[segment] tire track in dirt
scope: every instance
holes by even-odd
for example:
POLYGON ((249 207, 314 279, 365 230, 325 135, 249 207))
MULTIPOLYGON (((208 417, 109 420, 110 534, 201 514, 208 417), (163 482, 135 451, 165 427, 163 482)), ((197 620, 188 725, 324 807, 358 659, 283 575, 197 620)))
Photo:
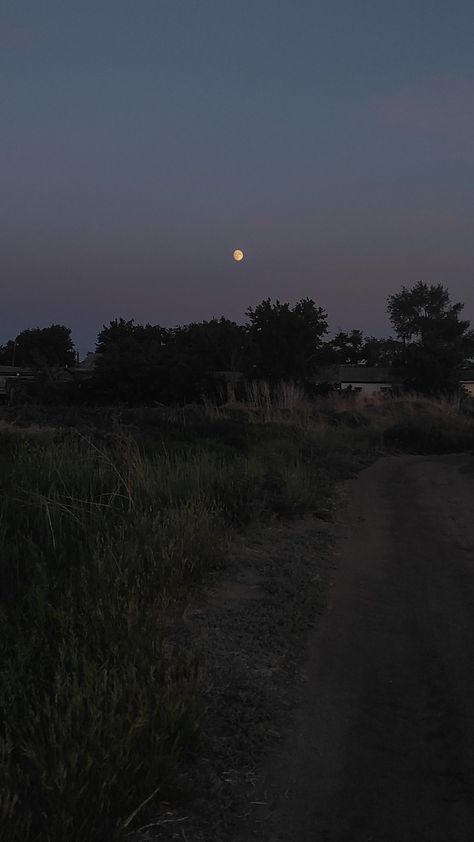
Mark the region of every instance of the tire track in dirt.
POLYGON ((254 800, 260 802, 240 839, 294 842, 466 842, 474 838, 474 459, 467 455, 433 457, 391 457, 380 460, 355 479, 338 550, 338 570, 330 592, 328 609, 311 638, 305 704, 296 716, 284 747, 270 759, 254 800))

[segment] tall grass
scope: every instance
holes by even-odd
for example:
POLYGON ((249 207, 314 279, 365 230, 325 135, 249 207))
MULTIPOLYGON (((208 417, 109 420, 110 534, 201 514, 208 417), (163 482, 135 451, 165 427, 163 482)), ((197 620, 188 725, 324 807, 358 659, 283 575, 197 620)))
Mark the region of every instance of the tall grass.
POLYGON ((196 689, 199 671, 188 652, 171 649, 162 632, 164 614, 171 600, 206 568, 219 563, 225 550, 224 526, 213 507, 204 504, 199 487, 183 495, 167 461, 144 462, 133 443, 123 441, 106 450, 88 441, 73 440, 44 443, 20 441, 1 465, 6 484, 0 509, 1 558, 0 643, 2 659, 0 757, 0 838, 14 842, 113 839, 175 767, 183 750, 195 734, 199 719, 196 689))
POLYGON ((166 631, 172 607, 208 570, 224 563, 229 530, 242 528, 254 519, 326 511, 334 477, 343 476, 356 460, 388 444, 393 448, 435 452, 474 446, 473 423, 444 402, 374 400, 356 406, 340 397, 309 403, 293 385, 272 391, 260 383, 243 404, 206 409, 188 419, 157 419, 152 409, 146 411, 146 433, 135 438, 117 426, 113 434, 28 430, 19 433, 6 426, 0 430, 0 651, 0 839, 9 842, 103 842, 120 838, 166 790, 170 778, 199 731, 201 668, 184 646, 172 645, 166 631))
POLYGON ((264 380, 257 381, 249 381, 244 384, 245 392, 245 398, 244 403, 249 410, 258 414, 259 419, 268 422, 291 418, 292 422, 306 420, 311 416, 314 410, 314 405, 307 397, 302 387, 295 383, 282 381, 276 385, 264 380))
POLYGON ((301 443, 291 437, 256 442, 244 451, 209 451, 196 439, 186 449, 170 450, 162 444, 146 451, 131 438, 119 432, 105 441, 77 434, 5 437, 0 467, 4 492, 0 500, 0 644, 2 667, 0 690, 0 838, 9 842, 93 842, 118 838, 124 829, 140 819, 141 806, 159 795, 184 752, 192 743, 199 725, 199 669, 189 652, 171 646, 164 632, 170 605, 207 570, 223 563, 228 530, 263 516, 300 513, 317 502, 310 475, 314 469, 304 455, 301 443))
POLYGON ((244 397, 243 401, 217 407, 206 406, 208 418, 235 418, 246 422, 290 425, 302 431, 318 444, 323 452, 350 449, 380 448, 386 444, 405 450, 428 452, 458 450, 472 445, 473 421, 462 412, 459 397, 437 399, 408 394, 392 397, 379 393, 368 395, 338 391, 310 400, 299 385, 292 383, 271 384, 267 381, 250 381, 244 384, 244 397))

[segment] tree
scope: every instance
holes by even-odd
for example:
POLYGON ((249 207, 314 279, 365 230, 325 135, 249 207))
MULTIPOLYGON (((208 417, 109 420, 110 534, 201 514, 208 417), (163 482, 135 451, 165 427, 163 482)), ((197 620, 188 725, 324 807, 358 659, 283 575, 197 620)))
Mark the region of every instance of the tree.
POLYGON ((129 349, 136 344, 152 343, 159 347, 163 346, 166 333, 166 331, 158 325, 154 325, 148 324, 144 325, 136 324, 133 319, 129 320, 125 320, 122 318, 110 320, 109 325, 103 327, 98 336, 96 347, 96 352, 100 354, 111 351, 113 349, 117 351, 129 349))
POLYGON ((53 323, 50 327, 26 329, 19 334, 15 340, 10 340, 1 350, 1 360, 3 364, 25 366, 45 370, 52 367, 63 367, 74 365, 75 359, 75 352, 70 329, 63 325, 53 323))
POLYGON ((160 400, 165 374, 164 345, 164 330, 158 325, 145 325, 135 324, 134 320, 126 320, 120 318, 113 320, 99 332, 96 347, 98 359, 91 385, 99 399, 132 403, 147 403, 160 400))
POLYGON ((13 349, 14 342, 10 340, 8 342, 0 346, 0 365, 12 365, 13 349))
POLYGON ((199 400, 207 389, 209 379, 207 362, 197 355, 188 342, 187 328, 164 329, 157 325, 142 325, 120 318, 112 321, 99 333, 96 349, 99 357, 92 385, 98 399, 123 402, 131 404, 184 403, 199 400))
POLYGON ((364 341, 362 331, 355 329, 349 332, 340 331, 330 340, 324 343, 320 356, 320 361, 326 365, 348 364, 353 365, 359 364, 363 362, 363 347, 364 341))
POLYGON ((313 375, 318 365, 318 354, 322 345, 322 337, 328 332, 327 313, 308 298, 302 299, 292 307, 287 303, 282 303, 278 300, 273 304, 269 297, 254 308, 249 308, 246 314, 249 320, 247 328, 250 344, 247 366, 247 373, 254 377, 267 378, 273 381, 292 379, 303 381, 313 375))
POLYGON ((245 350, 247 342, 247 334, 245 328, 228 319, 221 317, 198 323, 193 323, 168 331, 167 338, 167 343, 173 343, 175 347, 201 361, 203 367, 207 372, 224 371, 240 371, 244 363, 245 350))
POLYGON ((426 394, 440 394, 452 392, 457 388, 458 377, 457 370, 470 359, 474 352, 474 333, 470 328, 470 322, 459 318, 464 305, 459 302, 451 304, 449 292, 442 284, 432 285, 419 281, 410 289, 403 287, 398 294, 390 296, 388 300, 388 312, 395 331, 403 345, 402 360, 407 370, 407 385, 414 390, 426 394))
POLYGON ((365 365, 376 367, 395 367, 400 365, 404 346, 402 342, 391 337, 387 338, 378 338, 371 336, 365 339, 362 351, 363 360, 365 365))

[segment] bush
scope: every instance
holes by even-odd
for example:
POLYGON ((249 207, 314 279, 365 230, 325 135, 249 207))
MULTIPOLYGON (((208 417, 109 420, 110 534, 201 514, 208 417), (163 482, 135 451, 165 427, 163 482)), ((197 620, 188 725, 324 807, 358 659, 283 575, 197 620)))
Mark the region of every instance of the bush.
POLYGON ((369 419, 362 412, 343 410, 329 415, 328 419, 328 423, 334 426, 339 426, 341 425, 353 428, 364 427, 369 426, 369 419))
POLYGON ((463 425, 444 423, 438 419, 425 419, 421 417, 401 421, 386 429, 383 436, 385 446, 402 450, 411 453, 422 453, 431 454, 455 452, 460 452, 471 449, 474 445, 474 431, 463 425))

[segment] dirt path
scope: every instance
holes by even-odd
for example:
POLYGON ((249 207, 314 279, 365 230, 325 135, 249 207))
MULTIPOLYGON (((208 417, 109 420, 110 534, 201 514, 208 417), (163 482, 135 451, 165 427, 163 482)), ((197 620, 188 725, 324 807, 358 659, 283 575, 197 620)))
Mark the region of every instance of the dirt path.
POLYGON ((385 458, 363 472, 354 484, 345 534, 339 542, 338 570, 329 598, 329 607, 312 636, 307 673, 306 702, 284 747, 271 761, 263 781, 257 789, 250 824, 241 839, 285 840, 293 842, 467 842, 474 839, 474 458, 465 456, 385 458))

